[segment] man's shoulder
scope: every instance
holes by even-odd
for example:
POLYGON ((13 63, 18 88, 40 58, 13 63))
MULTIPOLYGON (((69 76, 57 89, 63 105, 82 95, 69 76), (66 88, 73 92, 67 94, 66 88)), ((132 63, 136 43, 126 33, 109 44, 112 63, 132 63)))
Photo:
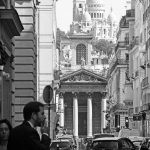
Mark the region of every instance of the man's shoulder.
POLYGON ((23 123, 13 128, 13 131, 17 131, 24 130, 22 131, 28 130, 32 130, 32 128, 27 122, 23 122, 23 123))

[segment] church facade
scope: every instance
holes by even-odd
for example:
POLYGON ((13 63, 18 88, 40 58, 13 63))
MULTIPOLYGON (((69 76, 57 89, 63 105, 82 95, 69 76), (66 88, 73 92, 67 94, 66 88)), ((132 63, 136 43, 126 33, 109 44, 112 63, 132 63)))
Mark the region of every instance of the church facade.
POLYGON ((59 125, 64 128, 70 133, 77 137, 92 137, 93 134, 103 132, 103 130, 106 126, 105 113, 106 102, 105 98, 107 81, 105 76, 106 74, 105 70, 108 66, 101 61, 97 61, 96 66, 93 62, 93 58, 97 57, 93 54, 92 39, 105 39, 114 42, 115 40, 114 38, 116 30, 116 25, 111 14, 106 18, 105 15, 104 2, 100 0, 73 0, 73 21, 70 27, 70 31, 67 37, 62 38, 60 45, 59 62, 59 70, 61 71, 60 82, 60 87, 57 92, 56 100, 57 108, 56 106, 59 116, 59 125))

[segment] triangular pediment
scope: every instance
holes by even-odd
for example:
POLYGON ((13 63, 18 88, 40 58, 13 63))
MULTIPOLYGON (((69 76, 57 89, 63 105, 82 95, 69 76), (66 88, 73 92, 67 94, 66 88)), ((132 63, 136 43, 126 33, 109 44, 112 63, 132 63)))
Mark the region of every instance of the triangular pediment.
POLYGON ((103 77, 95 73, 90 71, 83 68, 81 69, 80 69, 71 73, 67 74, 65 74, 65 75, 61 77, 60 81, 63 82, 85 82, 83 83, 88 82, 94 82, 107 83, 107 82, 106 78, 103 77))

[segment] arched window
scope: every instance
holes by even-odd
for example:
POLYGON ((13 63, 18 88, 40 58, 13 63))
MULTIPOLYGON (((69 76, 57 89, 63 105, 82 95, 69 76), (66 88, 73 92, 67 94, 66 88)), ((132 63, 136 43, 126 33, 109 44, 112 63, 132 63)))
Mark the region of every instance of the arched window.
POLYGON ((77 65, 81 65, 83 59, 83 57, 86 65, 86 46, 83 44, 78 44, 76 48, 76 63, 77 65))

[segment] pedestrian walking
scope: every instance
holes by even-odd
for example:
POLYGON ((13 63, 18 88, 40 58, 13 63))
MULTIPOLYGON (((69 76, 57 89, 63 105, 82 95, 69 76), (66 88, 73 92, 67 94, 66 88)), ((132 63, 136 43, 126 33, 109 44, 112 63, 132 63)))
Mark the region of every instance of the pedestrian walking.
POLYGON ((50 143, 51 141, 48 135, 48 127, 44 125, 44 122, 46 118, 44 114, 44 106, 42 103, 38 102, 30 102, 26 104, 23 110, 23 114, 24 120, 22 124, 17 126, 16 127, 12 129, 8 143, 7 150, 49 150, 50 143), (41 140, 36 128, 36 127, 41 127, 41 131, 42 133, 41 140), (42 125, 44 126, 41 126, 42 125))
POLYGON ((10 132, 12 128, 11 124, 10 123, 7 119, 1 119, 0 122, 0 150, 7 150, 7 146, 8 140, 10 133, 10 132))

